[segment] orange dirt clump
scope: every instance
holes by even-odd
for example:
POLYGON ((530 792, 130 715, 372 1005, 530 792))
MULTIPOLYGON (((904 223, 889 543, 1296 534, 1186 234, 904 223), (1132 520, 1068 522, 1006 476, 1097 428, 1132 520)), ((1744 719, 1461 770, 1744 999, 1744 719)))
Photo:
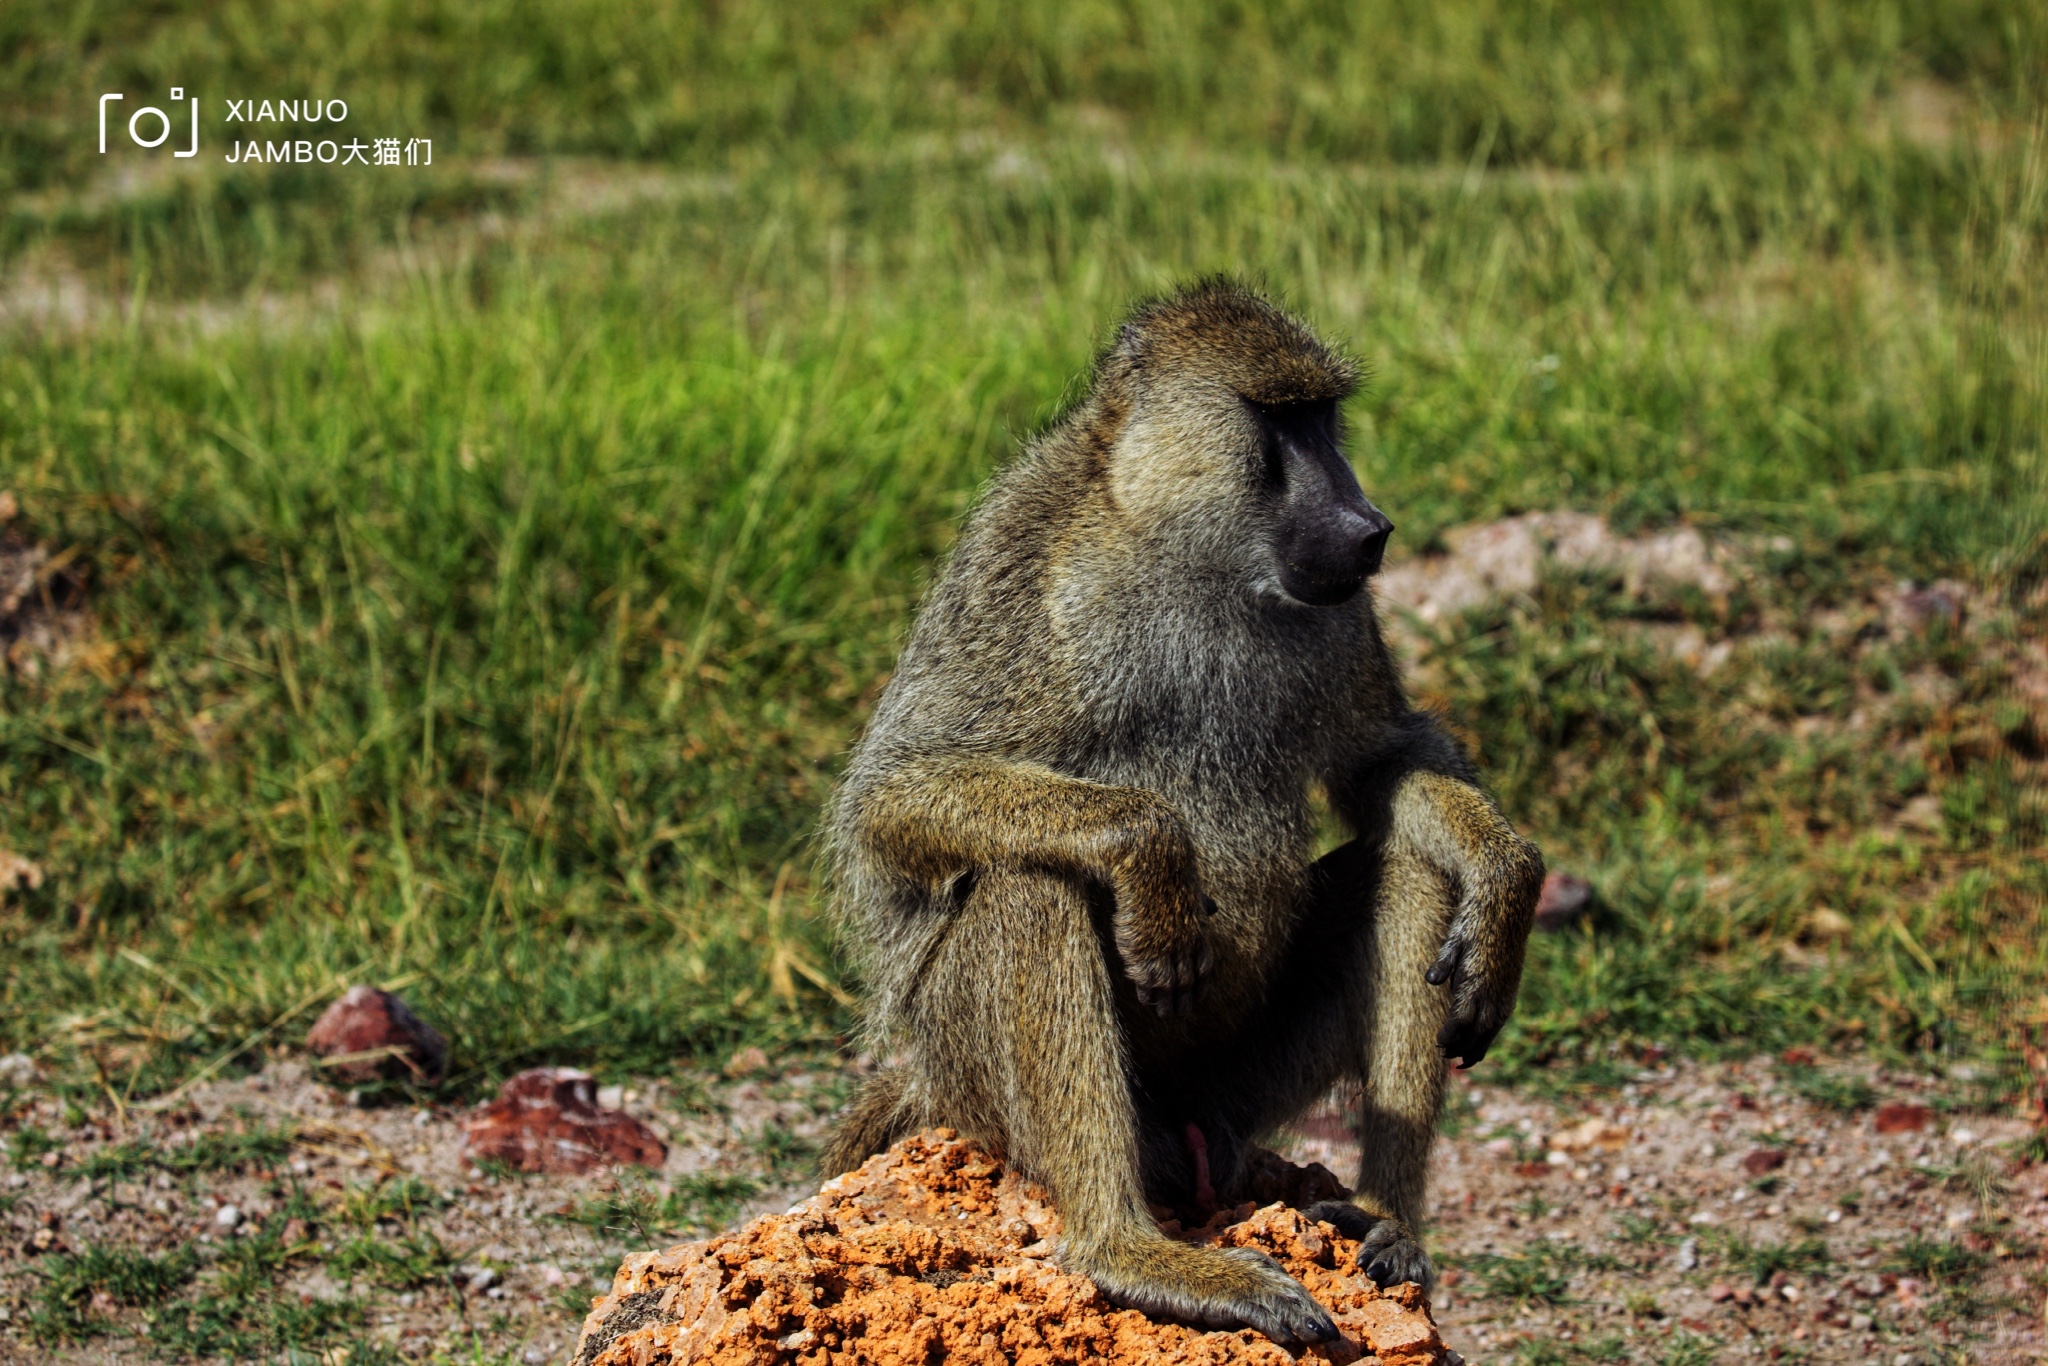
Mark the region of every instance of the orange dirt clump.
MULTIPOLYGON (((1046 1191, 947 1129, 904 1140, 782 1216, 764 1216, 737 1233, 628 1258, 585 1321, 575 1366, 749 1366, 782 1363, 828 1366, 922 1366, 930 1362, 1056 1366, 1065 1363, 1289 1363, 1295 1357, 1254 1330, 1205 1331, 1113 1307, 1087 1278, 1060 1271, 1051 1258, 1059 1223, 1046 1191)), ((1382 1291, 1354 1267, 1357 1244, 1277 1201, 1260 1209, 1247 1202, 1180 1236, 1209 1245, 1253 1247, 1275 1256, 1331 1312, 1345 1336, 1307 1351, 1310 1358, 1343 1363, 1374 1357, 1387 1366, 1436 1366, 1447 1357, 1418 1285, 1382 1291)), ((1289 1195, 1324 1198, 1335 1183, 1322 1168, 1287 1168, 1289 1195)))

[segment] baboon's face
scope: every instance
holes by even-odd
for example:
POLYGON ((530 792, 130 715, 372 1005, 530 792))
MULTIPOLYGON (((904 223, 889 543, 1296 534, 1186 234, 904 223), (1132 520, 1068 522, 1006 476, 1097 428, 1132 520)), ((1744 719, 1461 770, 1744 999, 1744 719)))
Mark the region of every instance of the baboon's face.
POLYGON ((1241 574, 1266 591, 1296 603, 1319 607, 1340 605, 1356 596, 1365 579, 1379 569, 1392 522, 1367 500, 1340 448, 1336 401, 1256 403, 1220 385, 1173 392, 1172 401, 1142 404, 1123 432, 1111 469, 1116 502, 1137 524, 1166 535, 1211 564, 1241 574))
POLYGON ((1338 411, 1333 400, 1259 405, 1245 401, 1258 432, 1258 481, 1262 500, 1269 506, 1270 552, 1280 586, 1290 599, 1312 606, 1334 606, 1354 598, 1368 576, 1378 572, 1393 523, 1367 500, 1339 445, 1338 411))

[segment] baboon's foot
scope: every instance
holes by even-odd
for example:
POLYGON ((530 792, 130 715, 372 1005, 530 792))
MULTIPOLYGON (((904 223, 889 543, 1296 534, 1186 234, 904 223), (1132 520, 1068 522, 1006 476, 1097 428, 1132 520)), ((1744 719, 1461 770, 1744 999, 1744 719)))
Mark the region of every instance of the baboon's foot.
POLYGON ((1355 1263, 1382 1289, 1409 1281, 1428 1289, 1434 1285, 1435 1275, 1433 1264, 1410 1228, 1401 1220, 1376 1216, 1355 1205, 1341 1201, 1324 1201, 1303 1212, 1308 1220, 1328 1223, 1346 1237, 1359 1240, 1361 1245, 1355 1263))
POLYGON ((1247 1248, 1216 1249, 1179 1244, 1161 1236, 1069 1267, 1089 1275, 1112 1302, 1153 1316, 1210 1328, 1252 1327, 1285 1347, 1335 1340, 1339 1332, 1332 1318, 1298 1281, 1266 1254, 1247 1248))

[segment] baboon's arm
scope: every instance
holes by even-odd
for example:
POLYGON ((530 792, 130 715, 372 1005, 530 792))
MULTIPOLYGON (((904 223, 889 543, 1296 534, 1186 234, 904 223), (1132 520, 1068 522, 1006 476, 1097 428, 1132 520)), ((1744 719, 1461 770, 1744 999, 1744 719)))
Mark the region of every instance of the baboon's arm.
POLYGON ((1145 790, 1086 782, 1037 765, 988 759, 946 759, 902 765, 868 788, 855 804, 856 837, 863 848, 898 875, 934 891, 958 887, 957 879, 989 866, 1052 873, 1104 885, 1113 893, 1115 942, 1140 999, 1164 1014, 1191 1008, 1195 989, 1212 964, 1202 920, 1213 907, 1199 889, 1194 846, 1185 823, 1163 798, 1145 790))
POLYGON ((1469 1067, 1481 1060, 1512 1011, 1519 987, 1525 949, 1544 875, 1543 858, 1535 846, 1519 835, 1471 775, 1470 765, 1454 742, 1433 721, 1417 715, 1410 744, 1397 753, 1361 766, 1332 785, 1336 804, 1360 830, 1381 829, 1413 850, 1443 873, 1458 902, 1440 953, 1425 974, 1431 985, 1450 985, 1451 1005, 1437 1040, 1443 1053, 1469 1067))

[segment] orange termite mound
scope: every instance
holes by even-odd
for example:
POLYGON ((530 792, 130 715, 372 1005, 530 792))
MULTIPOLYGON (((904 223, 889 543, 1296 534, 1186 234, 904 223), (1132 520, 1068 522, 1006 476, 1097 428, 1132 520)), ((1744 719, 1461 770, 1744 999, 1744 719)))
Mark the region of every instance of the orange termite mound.
MULTIPOLYGON (((934 1130, 899 1143, 782 1216, 763 1216, 736 1233, 628 1258, 584 1323, 575 1366, 733 1366, 801 1362, 813 1366, 922 1366, 931 1362, 1044 1366, 1073 1363, 1286 1363, 1297 1358, 1253 1330, 1214 1332, 1154 1320, 1109 1304, 1087 1278, 1061 1272, 1051 1257, 1059 1223, 1045 1191, 947 1130, 934 1130)), ((1181 1236, 1213 1245, 1254 1247, 1273 1255, 1331 1311, 1345 1336, 1308 1352, 1313 1359, 1347 1363, 1375 1357, 1386 1366, 1439 1366, 1447 1356, 1417 1285, 1382 1291, 1353 1267, 1356 1244, 1278 1200, 1262 1208, 1246 1203, 1181 1236)), ((1281 1188, 1299 1203, 1326 1196, 1334 1182, 1319 1168, 1293 1169, 1275 1159, 1281 1188)))

